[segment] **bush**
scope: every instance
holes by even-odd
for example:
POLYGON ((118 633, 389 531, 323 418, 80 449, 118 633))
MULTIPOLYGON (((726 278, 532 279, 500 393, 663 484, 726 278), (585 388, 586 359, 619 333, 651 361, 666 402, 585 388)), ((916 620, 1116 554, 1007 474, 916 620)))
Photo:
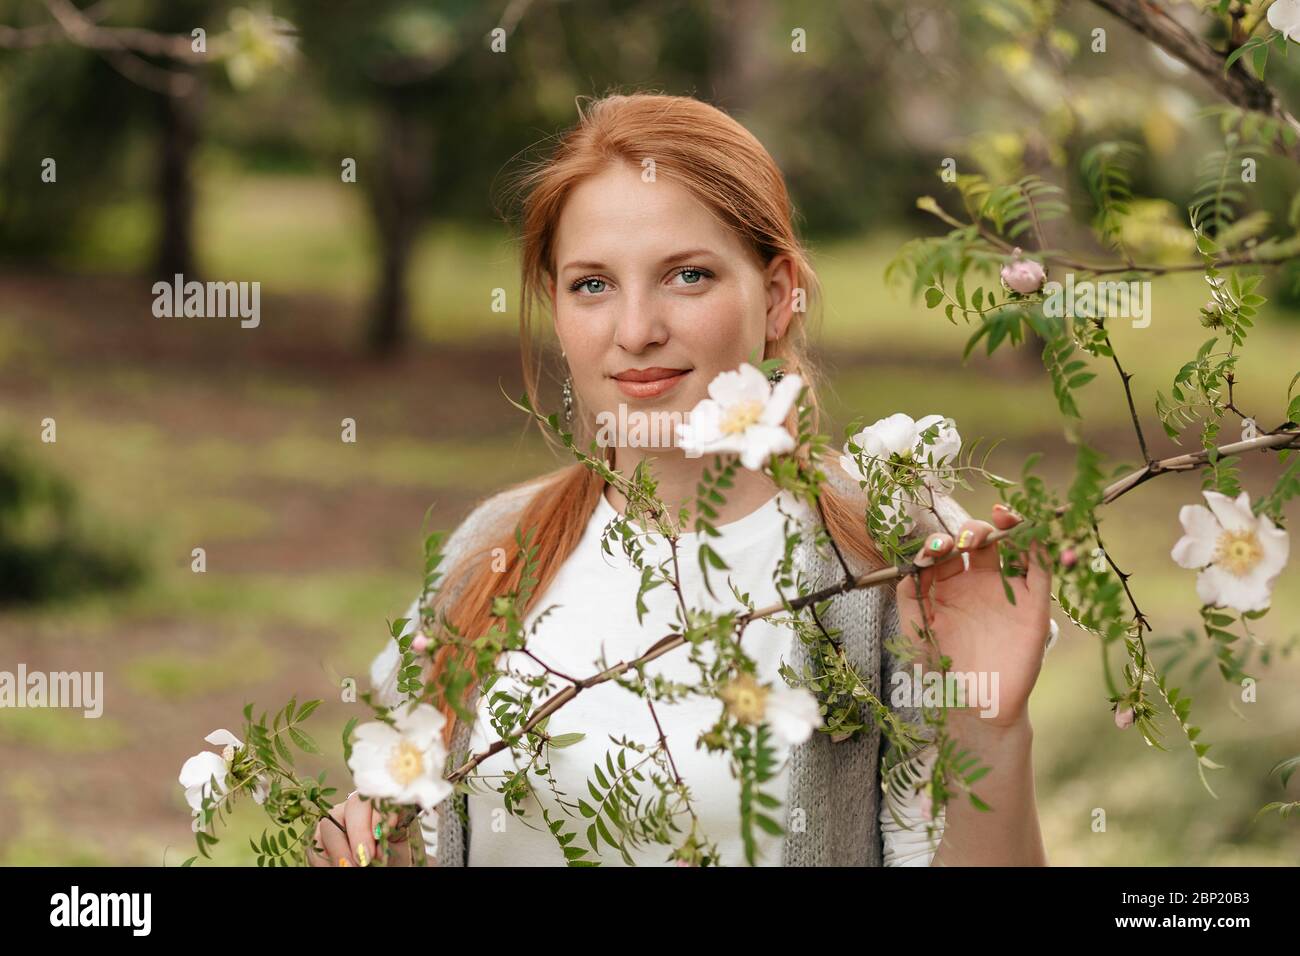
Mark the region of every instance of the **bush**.
POLYGON ((74 487, 64 478, 31 460, 14 442, 0 445, 0 605, 36 604, 62 599, 84 592, 120 589, 136 585, 144 576, 144 565, 139 556, 126 549, 106 547, 92 540, 84 526, 74 487))

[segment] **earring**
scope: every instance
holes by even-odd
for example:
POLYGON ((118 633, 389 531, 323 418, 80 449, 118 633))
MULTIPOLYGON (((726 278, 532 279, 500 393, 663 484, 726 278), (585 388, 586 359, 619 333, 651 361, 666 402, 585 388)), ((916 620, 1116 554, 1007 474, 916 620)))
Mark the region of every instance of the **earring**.
POLYGON ((565 426, 571 428, 573 419, 573 408, 574 404, 572 384, 572 379, 571 375, 567 375, 562 385, 562 403, 564 415, 565 426))

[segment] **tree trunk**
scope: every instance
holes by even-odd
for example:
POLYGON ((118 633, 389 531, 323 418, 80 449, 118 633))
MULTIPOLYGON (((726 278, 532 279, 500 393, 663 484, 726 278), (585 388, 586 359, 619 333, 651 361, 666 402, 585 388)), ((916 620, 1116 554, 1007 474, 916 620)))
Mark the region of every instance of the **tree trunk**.
POLYGON ((166 280, 179 273, 190 279, 196 271, 193 240, 194 186, 191 173, 191 163, 198 142, 201 89, 197 84, 189 95, 164 95, 159 97, 161 120, 157 197, 160 219, 154 263, 157 277, 166 280))
POLYGON ((374 169, 366 178, 370 185, 369 191, 380 251, 379 268, 367 333, 367 345, 375 355, 392 355, 408 341, 411 309, 407 280, 410 257, 420 222, 432 159, 432 138, 428 126, 415 115, 399 92, 395 93, 382 107, 383 130, 380 146, 373 159, 374 169))
POLYGON ((759 102, 770 84, 771 57, 766 54, 766 44, 771 33, 773 11, 769 0, 730 0, 726 3, 714 0, 710 8, 712 50, 709 63, 709 75, 715 105, 732 112, 743 112, 752 108, 759 102))

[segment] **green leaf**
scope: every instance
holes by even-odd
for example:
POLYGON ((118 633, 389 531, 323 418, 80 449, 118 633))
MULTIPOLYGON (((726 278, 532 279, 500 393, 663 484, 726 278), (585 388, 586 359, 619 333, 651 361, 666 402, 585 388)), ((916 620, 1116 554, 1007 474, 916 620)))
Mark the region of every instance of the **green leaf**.
POLYGON ((622 852, 623 849, 618 842, 614 840, 606 824, 603 816, 598 816, 595 821, 599 834, 611 847, 622 852))
POLYGON ((304 704, 298 712, 295 721, 300 723, 306 720, 321 704, 321 700, 311 700, 304 704))
POLYGON ((349 719, 342 732, 341 738, 344 744, 345 760, 350 759, 351 749, 351 735, 358 722, 358 717, 353 717, 349 719))
POLYGON ((273 739, 275 750, 282 759, 291 766, 294 764, 292 754, 285 743, 282 736, 276 735, 273 739))
POLYGON ((314 740, 305 732, 294 726, 289 729, 289 734, 294 743, 302 750, 308 753, 319 755, 321 752, 314 740))

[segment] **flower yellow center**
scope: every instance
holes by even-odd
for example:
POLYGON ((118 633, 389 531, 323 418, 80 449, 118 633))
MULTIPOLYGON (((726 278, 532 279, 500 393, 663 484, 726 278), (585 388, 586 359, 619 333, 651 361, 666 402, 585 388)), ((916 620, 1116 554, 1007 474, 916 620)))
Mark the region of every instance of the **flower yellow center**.
POLYGON ((1213 563, 1223 568, 1236 576, 1241 577, 1249 573, 1263 558, 1263 549, 1256 534, 1251 529, 1238 531, 1224 531, 1218 539, 1213 563))
POLYGON ((719 692, 724 701, 728 711, 739 722, 751 724, 761 723, 764 717, 767 689, 758 685, 750 675, 744 674, 731 682, 719 692))
POLYGON ((721 431, 726 434, 737 434, 741 433, 758 422, 762 416, 763 406, 760 402, 752 400, 735 403, 727 408, 720 425, 721 431))
POLYGON ((389 761, 388 769, 392 777, 402 786, 407 786, 423 773, 424 763, 422 754, 414 744, 404 739, 398 745, 389 761))

